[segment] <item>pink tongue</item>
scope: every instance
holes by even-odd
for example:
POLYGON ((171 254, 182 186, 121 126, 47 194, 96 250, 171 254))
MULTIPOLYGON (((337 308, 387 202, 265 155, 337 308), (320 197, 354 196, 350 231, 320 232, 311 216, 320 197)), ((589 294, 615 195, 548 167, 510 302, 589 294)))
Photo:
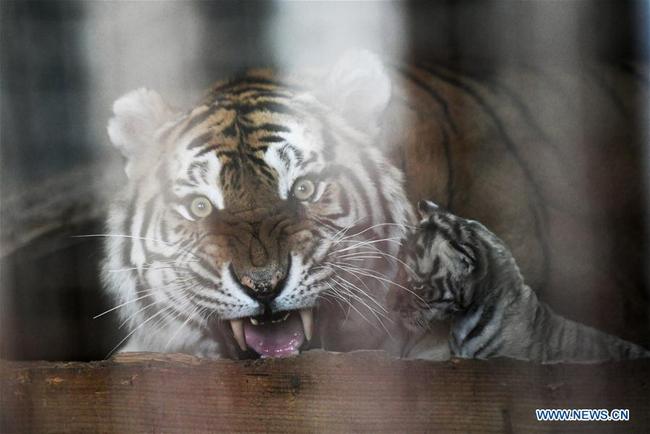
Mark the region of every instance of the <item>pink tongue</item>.
POLYGON ((248 321, 245 322, 244 327, 245 340, 247 345, 263 357, 284 357, 298 354, 300 346, 304 343, 304 334, 301 321, 298 315, 292 314, 287 320, 276 323, 271 323, 255 326, 248 321))

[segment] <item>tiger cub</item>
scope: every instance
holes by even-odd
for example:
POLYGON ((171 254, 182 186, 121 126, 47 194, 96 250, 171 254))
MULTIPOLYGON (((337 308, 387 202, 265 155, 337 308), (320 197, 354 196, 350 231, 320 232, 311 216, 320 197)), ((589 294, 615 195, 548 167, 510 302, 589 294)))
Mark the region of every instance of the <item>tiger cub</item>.
POLYGON ((453 355, 465 358, 507 357, 548 363, 570 361, 587 362, 648 357, 650 352, 639 346, 557 315, 545 304, 539 301, 533 291, 527 286, 511 253, 504 243, 480 223, 461 218, 441 209, 432 202, 422 201, 417 205, 422 219, 418 227, 407 239, 403 250, 407 289, 392 294, 392 306, 399 314, 400 320, 409 330, 424 332, 434 320, 450 320, 449 346, 453 355))

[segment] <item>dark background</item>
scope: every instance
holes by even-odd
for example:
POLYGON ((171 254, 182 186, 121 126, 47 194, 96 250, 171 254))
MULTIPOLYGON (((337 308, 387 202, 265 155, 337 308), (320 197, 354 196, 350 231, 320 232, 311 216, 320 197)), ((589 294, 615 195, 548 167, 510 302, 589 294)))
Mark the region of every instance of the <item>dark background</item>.
MULTIPOLYGON (((99 290, 98 263, 101 256, 99 239, 75 238, 71 235, 102 232, 101 216, 104 200, 123 180, 119 157, 111 150, 104 130, 112 102, 126 91, 144 85, 157 90, 182 108, 195 99, 212 81, 253 66, 290 67, 326 63, 347 49, 362 46, 372 49, 393 62, 430 60, 468 66, 505 64, 552 65, 579 61, 640 62, 647 60, 649 19, 647 2, 591 2, 587 1, 547 2, 472 2, 328 3, 278 4, 274 2, 144 2, 2 1, 1 6, 1 90, 0 221, 2 261, 0 271, 0 358, 101 360, 122 335, 112 314, 93 321, 92 317, 111 306, 99 290), (33 237, 22 237, 31 227, 32 221, 76 194, 84 200, 50 230, 46 228, 33 237), (86 179, 79 191, 70 191, 70 180, 86 179)), ((648 328, 648 317, 638 319, 641 328, 633 336, 648 328)), ((639 197, 639 209, 645 207, 645 198, 639 197)))

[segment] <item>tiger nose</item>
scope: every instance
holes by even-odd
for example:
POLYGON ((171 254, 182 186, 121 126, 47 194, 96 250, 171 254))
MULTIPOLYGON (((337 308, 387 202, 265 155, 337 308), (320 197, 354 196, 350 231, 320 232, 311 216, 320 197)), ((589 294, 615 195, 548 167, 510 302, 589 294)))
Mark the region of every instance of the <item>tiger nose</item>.
POLYGON ((256 268, 243 271, 234 270, 234 275, 250 296, 260 301, 269 301, 276 297, 282 288, 284 281, 286 280, 287 270, 282 267, 270 267, 256 268))

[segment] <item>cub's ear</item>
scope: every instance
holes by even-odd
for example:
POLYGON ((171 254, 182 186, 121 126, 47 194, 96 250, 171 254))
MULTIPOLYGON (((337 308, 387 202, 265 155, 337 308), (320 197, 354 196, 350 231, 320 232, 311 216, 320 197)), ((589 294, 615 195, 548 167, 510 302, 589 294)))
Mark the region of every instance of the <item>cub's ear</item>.
POLYGON ((429 217, 433 214, 439 211, 439 206, 432 201, 424 200, 419 200, 417 206, 417 210, 420 217, 422 219, 429 217))
POLYGON ((358 128, 374 136, 378 128, 380 117, 388 105, 391 95, 391 80, 384 66, 378 56, 366 50, 357 50, 345 53, 330 71, 325 83, 325 93, 323 97, 332 107, 340 112, 344 118, 351 121, 358 128))
POLYGON ((136 166, 147 154, 151 155, 156 131, 164 124, 174 118, 174 111, 167 105, 159 94, 146 88, 142 88, 128 93, 117 99, 113 105, 113 117, 109 120, 107 128, 110 139, 114 146, 118 148, 126 159, 125 171, 131 179, 134 175, 136 166))

